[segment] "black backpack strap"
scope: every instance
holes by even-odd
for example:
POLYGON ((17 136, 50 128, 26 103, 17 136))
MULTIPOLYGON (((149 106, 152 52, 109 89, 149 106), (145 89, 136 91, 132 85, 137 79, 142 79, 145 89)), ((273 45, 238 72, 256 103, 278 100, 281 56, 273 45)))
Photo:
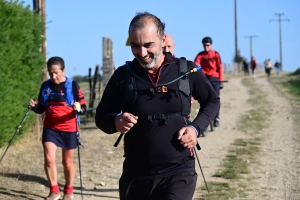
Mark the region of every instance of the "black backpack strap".
MULTIPOLYGON (((189 75, 187 75, 180 79, 178 84, 179 84, 180 95, 182 104, 182 115, 185 116, 189 116, 191 108, 191 91, 189 79, 189 75)), ((189 65, 191 61, 188 61, 184 58, 179 58, 181 59, 176 59, 178 60, 179 72, 179 76, 180 76, 187 73, 190 69, 189 70, 189 65)))
POLYGON ((124 100, 125 104, 123 104, 129 106, 133 107, 134 104, 137 96, 137 94, 136 89, 137 91, 135 80, 136 82, 135 77, 134 78, 128 69, 128 67, 130 67, 132 63, 133 62, 127 62, 128 66, 127 67, 126 73, 125 88, 124 100))

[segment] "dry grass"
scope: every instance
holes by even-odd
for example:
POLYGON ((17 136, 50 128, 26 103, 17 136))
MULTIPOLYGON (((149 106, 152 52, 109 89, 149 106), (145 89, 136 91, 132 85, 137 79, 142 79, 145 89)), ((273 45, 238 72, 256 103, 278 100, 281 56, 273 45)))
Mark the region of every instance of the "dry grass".
MULTIPOLYGON (((43 148, 41 142, 40 135, 33 131, 32 131, 25 137, 21 138, 19 142, 9 148, 1 163, 0 186, 0 199, 40 199, 48 194, 48 183, 44 172, 43 163, 43 148)), ((80 147, 80 152, 82 176, 82 181, 84 184, 84 192, 86 195, 92 193, 99 193, 99 197, 101 197, 101 192, 104 187, 108 190, 118 190, 118 181, 122 170, 123 154, 122 141, 116 149, 113 145, 119 135, 118 134, 110 135, 104 133, 95 127, 95 123, 89 123, 81 126, 81 135, 84 148, 80 147)), ((78 151, 76 150, 74 154, 74 161, 77 171, 74 185, 75 187, 75 195, 80 193, 79 187, 80 185, 80 179, 78 167, 78 151)), ((61 163, 61 151, 60 147, 57 151, 57 157, 58 179, 60 184, 63 185, 64 183, 63 171, 61 163)), ((1 156, 6 148, 7 147, 0 149, 1 156)))

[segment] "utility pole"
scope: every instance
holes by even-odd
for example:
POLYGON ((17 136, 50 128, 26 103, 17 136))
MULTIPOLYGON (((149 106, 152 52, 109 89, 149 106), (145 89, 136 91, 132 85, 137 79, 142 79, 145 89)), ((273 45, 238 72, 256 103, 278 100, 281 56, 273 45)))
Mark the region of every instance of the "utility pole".
POLYGON ((279 38, 280 54, 280 62, 281 64, 280 71, 282 71, 283 64, 282 57, 282 42, 281 27, 281 21, 291 21, 288 19, 283 19, 280 17, 284 15, 284 13, 276 13, 275 15, 279 16, 278 17, 278 19, 272 19, 268 22, 274 21, 278 21, 279 23, 279 38))
MULTIPOLYGON (((46 28, 46 0, 33 0, 33 10, 39 14, 40 14, 42 20, 43 26, 42 36, 44 37, 44 40, 41 47, 41 50, 43 54, 44 60, 46 62, 46 28)), ((43 75, 42 80, 45 81, 48 79, 47 72, 47 66, 45 65, 42 71, 43 71, 43 75)))
POLYGON ((237 23, 237 4, 236 0, 234 0, 234 16, 235 20, 234 18, 235 22, 235 56, 239 53, 238 50, 238 38, 237 23))
POLYGON ((245 38, 250 38, 250 59, 251 59, 253 55, 252 50, 252 38, 258 37, 259 36, 251 35, 249 36, 245 36, 245 38))
MULTIPOLYGON (((40 15, 43 25, 42 35, 44 38, 44 40, 41 46, 41 51, 42 51, 45 63, 46 63, 46 16, 46 0, 33 0, 33 10, 40 15)), ((36 119, 37 129, 38 135, 40 136, 42 135, 42 131, 44 114, 42 115, 36 119)), ((47 80, 48 79, 47 72, 47 66, 45 65, 42 71, 43 71, 42 80, 43 82, 47 80)))
MULTIPOLYGON (((46 50, 46 0, 41 0, 42 9, 41 11, 43 27, 43 33, 44 41, 42 45, 42 50, 44 57, 45 63, 47 59, 46 53, 47 55, 46 50)), ((46 81, 48 79, 47 72, 47 67, 46 64, 43 70, 43 81, 46 81)))

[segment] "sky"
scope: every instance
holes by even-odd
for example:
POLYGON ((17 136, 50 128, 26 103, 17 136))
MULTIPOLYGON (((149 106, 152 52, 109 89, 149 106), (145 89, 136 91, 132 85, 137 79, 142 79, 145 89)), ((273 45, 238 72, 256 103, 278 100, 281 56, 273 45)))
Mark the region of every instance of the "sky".
MULTIPOLYGON (((66 68, 66 76, 71 77, 78 75, 84 76, 88 75, 88 68, 92 68, 92 75, 97 64, 102 65, 102 36, 113 39, 114 62, 116 67, 123 65, 127 61, 133 59, 131 48, 125 45, 128 37, 128 28, 130 22, 137 12, 149 12, 160 18, 166 25, 165 33, 173 35, 175 46, 175 56, 180 57, 185 57, 189 60, 193 60, 198 53, 204 49, 201 43, 202 37, 209 36, 213 39, 213 49, 219 52, 223 63, 231 65, 235 52, 234 5, 234 0, 196 1, 198 0, 153 0, 149 1, 133 0, 112 0, 108 1, 100 0, 88 0, 82 1, 66 0, 62 1, 46 0, 46 19, 47 59, 53 56, 60 56, 65 60, 66 68)), ((263 63, 265 59, 270 58, 273 63, 280 59, 279 25, 277 13, 283 13, 281 25, 282 41, 282 65, 284 71, 292 72, 300 67, 300 60, 298 55, 300 51, 300 0, 237 0, 237 14, 238 46, 241 56, 250 59, 250 36, 254 36, 252 40, 252 53, 259 63, 263 63)), ((24 6, 29 5, 32 9, 32 0, 24 0, 24 6)))

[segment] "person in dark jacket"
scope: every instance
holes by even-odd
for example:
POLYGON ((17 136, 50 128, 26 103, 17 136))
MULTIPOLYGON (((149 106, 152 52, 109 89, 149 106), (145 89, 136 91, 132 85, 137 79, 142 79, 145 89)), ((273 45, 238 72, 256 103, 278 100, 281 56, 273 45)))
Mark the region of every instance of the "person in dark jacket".
POLYGON ((281 64, 277 59, 274 66, 276 70, 276 75, 279 75, 281 68, 281 64))
POLYGON ((248 63, 247 58, 244 58, 243 63, 244 74, 245 76, 249 76, 249 61, 248 63))
POLYGON ((62 147, 62 162, 64 170, 65 183, 63 200, 73 200, 73 183, 76 171, 73 160, 74 150, 78 146, 77 135, 78 128, 77 121, 78 120, 76 112, 83 115, 86 111, 86 102, 82 91, 77 82, 65 77, 65 65, 64 60, 60 57, 55 56, 50 58, 47 62, 47 67, 50 78, 42 84, 37 102, 33 100, 30 101, 29 106, 33 111, 40 114, 44 113, 45 115, 43 130, 42 140, 44 151, 44 167, 50 187, 49 195, 44 199, 49 200, 56 200, 60 199, 60 191, 57 178, 56 155, 57 147, 62 147))
MULTIPOLYGON (((96 126, 107 134, 118 132, 124 135, 124 156, 123 171, 119 183, 120 200, 137 199, 159 200, 157 199, 188 200, 192 199, 196 187, 197 175, 195 168, 194 148, 197 144, 197 138, 206 128, 217 113, 220 106, 220 99, 201 70, 192 73, 177 80, 181 75, 179 68, 181 60, 173 57, 171 53, 162 51, 165 44, 164 24, 159 18, 152 14, 145 12, 139 13, 132 19, 129 28, 129 34, 131 49, 134 57, 133 61, 117 68, 108 83, 96 111, 95 120, 96 126), (190 112, 190 101, 191 96, 202 105, 197 115, 193 121, 189 122, 188 117, 189 113, 183 112, 188 108, 190 112), (190 88, 187 93, 186 88, 190 88)), ((189 70, 198 67, 191 61, 187 61, 189 70)))

